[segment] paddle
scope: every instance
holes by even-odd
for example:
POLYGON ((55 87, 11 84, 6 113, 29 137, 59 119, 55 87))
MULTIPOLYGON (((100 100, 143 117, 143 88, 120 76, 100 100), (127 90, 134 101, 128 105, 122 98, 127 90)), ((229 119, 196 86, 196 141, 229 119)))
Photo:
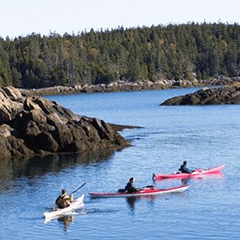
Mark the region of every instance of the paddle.
POLYGON ((84 183, 70 194, 71 195, 76 192, 86 184, 86 182, 84 182, 84 183))

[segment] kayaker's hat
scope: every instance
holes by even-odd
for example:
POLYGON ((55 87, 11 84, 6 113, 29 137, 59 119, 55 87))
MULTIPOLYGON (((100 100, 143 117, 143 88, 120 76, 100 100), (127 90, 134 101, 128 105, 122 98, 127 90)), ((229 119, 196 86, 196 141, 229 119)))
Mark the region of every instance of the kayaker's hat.
POLYGON ((66 190, 64 189, 62 189, 62 194, 66 194, 66 190))
POLYGON ((134 178, 130 178, 129 180, 130 182, 134 182, 136 180, 134 178))

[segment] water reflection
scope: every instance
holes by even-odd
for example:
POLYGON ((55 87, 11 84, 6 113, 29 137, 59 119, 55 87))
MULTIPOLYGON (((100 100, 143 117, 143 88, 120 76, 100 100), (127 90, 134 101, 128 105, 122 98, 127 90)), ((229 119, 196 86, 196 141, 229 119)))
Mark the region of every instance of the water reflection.
POLYGON ((66 168, 73 168, 79 165, 87 166, 91 164, 104 162, 108 160, 113 157, 114 151, 111 150, 107 151, 95 151, 88 154, 83 155, 77 154, 63 154, 41 157, 35 157, 31 159, 18 159, 0 160, 0 190, 7 190, 13 187, 17 184, 17 180, 21 180, 22 177, 27 177, 29 180, 31 182, 40 177, 50 172, 53 173, 57 173, 61 171, 66 168))
POLYGON ((114 151, 96 151, 89 154, 82 155, 76 154, 65 154, 55 155, 43 157, 35 157, 31 159, 13 159, 0 161, 0 179, 12 179, 17 178, 23 176, 31 177, 32 176, 40 176, 46 173, 51 172, 56 172, 60 171, 65 168, 74 167, 77 165, 88 165, 97 162, 102 162, 107 160, 113 156, 114 151))
POLYGON ((222 173, 212 173, 214 174, 209 174, 203 175, 193 176, 183 179, 181 179, 182 184, 187 184, 189 183, 191 179, 198 180, 200 180, 210 178, 223 178, 224 176, 224 174, 222 173))
POLYGON ((154 204, 155 199, 161 196, 157 195, 149 195, 147 196, 135 196, 127 197, 126 199, 127 205, 128 203, 129 208, 134 215, 134 213, 136 205, 137 202, 141 200, 146 200, 150 202, 152 204, 154 204))
MULTIPOLYGON (((185 178, 179 179, 183 185, 185 185, 189 184, 189 183, 192 179, 196 180, 200 180, 208 178, 223 178, 224 176, 224 175, 221 171, 220 173, 216 173, 199 175, 194 176, 193 174, 192 176, 185 178)), ((166 179, 156 180, 153 178, 152 177, 153 184, 156 184, 162 182, 171 182, 178 181, 178 179, 171 179, 173 178, 166 179)))
POLYGON ((135 204, 137 200, 137 197, 127 197, 126 200, 128 204, 131 211, 134 212, 135 208, 135 204))
POLYGON ((186 179, 181 179, 182 184, 185 185, 189 184, 189 182, 191 178, 184 178, 186 179))
POLYGON ((75 221, 75 217, 73 216, 69 216, 70 215, 66 216, 63 216, 58 218, 58 221, 63 224, 64 231, 67 231, 69 226, 70 226, 71 223, 75 221))

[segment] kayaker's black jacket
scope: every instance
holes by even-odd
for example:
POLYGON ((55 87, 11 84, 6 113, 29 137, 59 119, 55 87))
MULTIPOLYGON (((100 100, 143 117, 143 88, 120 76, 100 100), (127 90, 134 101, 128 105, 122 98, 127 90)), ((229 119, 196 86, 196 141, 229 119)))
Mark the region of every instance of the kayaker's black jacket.
POLYGON ((132 182, 129 181, 125 187, 125 190, 129 193, 133 193, 137 192, 137 190, 132 182))
POLYGON ((181 165, 180 169, 179 167, 179 171, 181 171, 183 173, 191 173, 192 171, 187 168, 186 165, 182 164, 184 165, 181 165))

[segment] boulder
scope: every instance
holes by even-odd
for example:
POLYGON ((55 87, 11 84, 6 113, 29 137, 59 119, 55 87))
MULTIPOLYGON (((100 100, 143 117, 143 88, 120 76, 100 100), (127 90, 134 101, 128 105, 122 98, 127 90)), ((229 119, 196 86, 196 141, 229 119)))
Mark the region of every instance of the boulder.
POLYGON ((12 129, 9 125, 5 124, 1 124, 3 125, 0 125, 0 135, 5 136, 3 137, 7 137, 10 136, 12 131, 13 131, 13 127, 12 129))
POLYGON ((3 89, 0 88, 0 124, 2 124, 11 120, 15 118, 18 113, 22 111, 23 107, 23 104, 20 102, 12 101, 3 89))
POLYGON ((3 87, 4 92, 5 92, 12 101, 18 101, 22 102, 23 98, 21 92, 17 89, 11 86, 7 86, 9 87, 3 87))
POLYGON ((11 153, 10 149, 11 151, 11 146, 8 140, 9 139, 4 136, 5 135, 0 134, 0 147, 1 157, 2 159, 9 158, 13 155, 11 153))
POLYGON ((59 147, 58 144, 51 134, 48 132, 44 131, 35 137, 37 145, 38 145, 39 149, 39 151, 41 150, 51 152, 57 152, 59 147))

